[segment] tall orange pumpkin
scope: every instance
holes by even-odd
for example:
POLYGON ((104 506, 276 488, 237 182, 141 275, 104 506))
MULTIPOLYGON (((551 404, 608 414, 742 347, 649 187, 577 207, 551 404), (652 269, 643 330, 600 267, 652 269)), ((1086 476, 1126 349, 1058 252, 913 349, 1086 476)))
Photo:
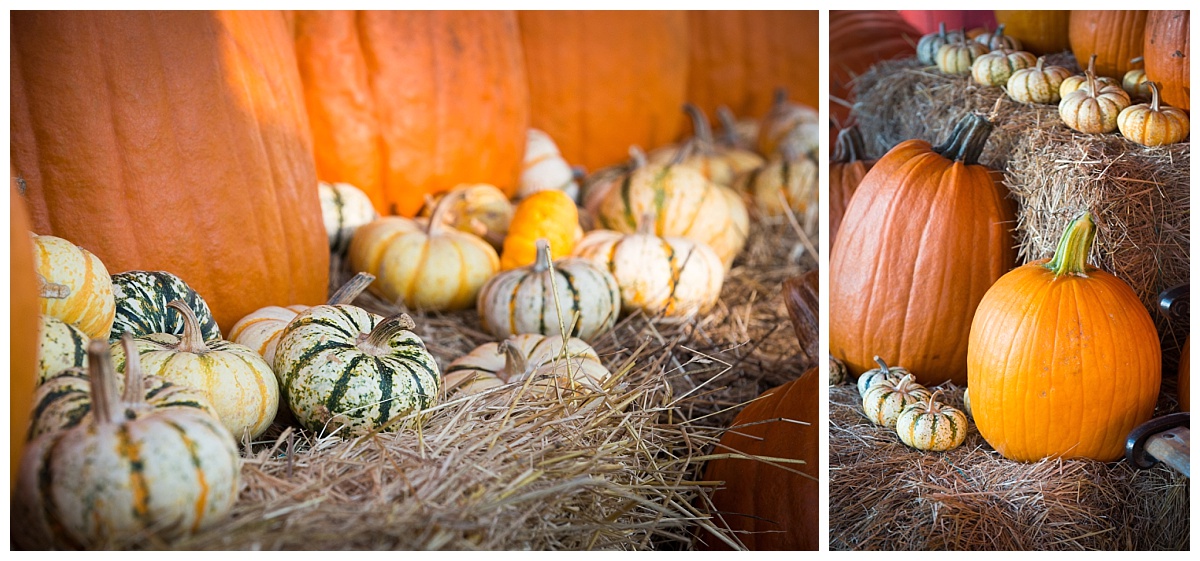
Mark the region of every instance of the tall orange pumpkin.
POLYGON ((813 107, 819 107, 819 82, 816 78, 819 70, 819 11, 725 11, 697 10, 688 12, 689 57, 687 99, 705 111, 710 119, 716 119, 716 107, 726 105, 738 116, 760 118, 771 108, 775 88, 784 87, 792 100, 813 107))
POLYGON ((1070 10, 994 10, 996 23, 1006 26, 1005 34, 1020 40, 1023 49, 1036 55, 1059 53, 1070 48, 1069 37, 1069 28, 1070 10))
MULTIPOLYGON (((10 364, 10 458, 11 462, 10 483, 15 481, 25 443, 34 391, 37 381, 36 365, 38 361, 39 325, 38 283, 34 269, 32 244, 29 233, 29 223, 22 198, 14 185, 10 190, 10 364)), ((9 182, 17 183, 14 176, 9 182)))
POLYGON ((1093 54, 1097 55, 1095 71, 1098 76, 1106 76, 1120 81, 1128 70, 1132 69, 1131 60, 1143 55, 1143 36, 1148 10, 1071 10, 1069 24, 1069 42, 1077 61, 1088 61, 1093 54))
POLYGON ((1147 79, 1160 84, 1160 94, 1163 101, 1169 105, 1186 110, 1190 109, 1190 11, 1150 11, 1147 17, 1144 37, 1143 54, 1147 79))
POLYGON ((684 116, 680 109, 684 103, 688 77, 688 37, 686 12, 678 11, 520 11, 519 22, 528 75, 532 126, 554 138, 566 160, 593 170, 625 161, 633 144, 648 150, 673 142, 683 130, 684 116))
POLYGON ((111 271, 164 270, 175 274, 205 297, 222 329, 227 331, 240 317, 267 305, 318 304, 326 298, 329 252, 321 214, 310 133, 291 38, 280 12, 62 12, 13 12, 11 46, 11 141, 14 169, 25 178, 34 231, 67 239, 97 255, 111 271))
POLYGON ((425 195, 446 191, 462 183, 488 183, 514 195, 521 170, 529 118, 528 92, 515 14, 505 11, 303 11, 296 14, 296 50, 314 138, 318 175, 323 181, 352 183, 366 192, 380 213, 413 217, 424 203, 425 195))
POLYGON ((836 242, 830 251, 830 353, 844 362, 855 377, 874 366, 873 356, 881 356, 912 371, 920 383, 930 385, 950 380, 960 385, 966 383, 967 339, 975 309, 990 285, 1014 265, 1016 258, 1011 230, 1014 224, 1014 212, 998 172, 976 163, 992 128, 988 120, 971 113, 958 122, 948 141, 937 148, 922 140, 903 141, 886 154, 866 174, 846 209, 836 242))
MULTIPOLYGON (((852 80, 880 61, 914 56, 916 44, 922 34, 893 10, 843 11, 831 10, 829 17, 829 78, 830 112, 836 125, 846 125, 849 118, 849 106, 854 99, 852 80)), ((831 126, 831 135, 835 133, 831 126)))
POLYGON ((1084 457, 1108 462, 1123 456, 1127 434, 1152 416, 1161 383, 1161 350, 1154 323, 1131 287, 1117 277, 1087 264, 1096 229, 1089 213, 1068 225, 1052 259, 1038 260, 1017 268, 1000 278, 982 299, 971 326, 968 361, 971 410, 976 425, 984 439, 1007 458, 1019 461, 1036 461, 1046 457, 1084 457))

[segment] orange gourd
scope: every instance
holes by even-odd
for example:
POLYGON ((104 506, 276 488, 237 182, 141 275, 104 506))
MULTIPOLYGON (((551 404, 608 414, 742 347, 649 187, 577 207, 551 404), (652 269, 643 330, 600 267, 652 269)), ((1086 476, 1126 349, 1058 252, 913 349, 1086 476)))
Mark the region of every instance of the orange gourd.
POLYGON ((326 298, 329 249, 322 219, 308 121, 291 38, 280 12, 127 11, 123 12, 31 11, 12 13, 11 61, 12 165, 27 183, 26 198, 35 232, 60 237, 91 251, 112 271, 169 270, 205 297, 223 331, 252 310, 273 304, 318 303, 326 298))
POLYGON ((1146 19, 1143 49, 1143 54, 1147 79, 1161 84, 1161 95, 1164 102, 1172 106, 1185 110, 1190 109, 1190 11, 1150 11, 1146 19))
POLYGON ((1011 271, 994 284, 980 303, 971 326, 968 357, 968 378, 973 418, 981 435, 1003 456, 1018 461, 1036 461, 1046 457, 1082 457, 1105 461, 1117 460, 1124 454, 1125 440, 1130 431, 1151 418, 1161 382, 1161 351, 1154 323, 1130 286, 1115 276, 1086 264, 1095 236, 1095 225, 1088 212, 1068 225, 1052 258, 1034 261, 1011 271))
POLYGON ((875 161, 865 160, 866 152, 861 134, 856 125, 840 130, 829 166, 829 207, 830 248, 834 245, 846 208, 858 186, 875 161))
POLYGON ((582 236, 578 215, 578 210, 573 200, 561 191, 540 191, 526 198, 517 205, 507 235, 504 240, 499 269, 503 271, 534 264, 537 260, 537 241, 544 238, 550 244, 551 260, 570 255, 578 237, 582 236))
POLYGON ((949 379, 960 385, 966 382, 967 338, 975 309, 988 287, 1013 266, 1016 256, 1011 231, 1015 215, 998 172, 976 163, 992 127, 984 117, 970 114, 959 121, 947 142, 935 148, 923 140, 908 140, 897 145, 871 167, 848 206, 830 258, 830 354, 844 361, 854 377, 874 367, 873 357, 877 355, 908 368, 922 384, 933 385, 949 379))
POLYGON ((1069 36, 1069 10, 995 10, 994 14, 997 24, 1006 25, 1006 34, 1020 40, 1025 50, 1038 55, 1058 53, 1070 49, 1069 36))
MULTIPOLYGON (((37 373, 39 338, 38 286, 33 261, 33 248, 29 234, 29 223, 23 202, 15 185, 10 188, 10 372, 10 483, 15 481, 24 448, 34 390, 37 383, 37 373)), ((17 183, 15 175, 9 182, 17 183)))
POLYGON ((688 31, 685 11, 520 11, 518 15, 531 101, 531 126, 549 134, 556 141, 565 160, 593 170, 625 161, 631 144, 651 149, 674 141, 683 130, 684 118, 679 109, 685 101, 688 76, 688 31))
POLYGON ((1069 28, 1069 42, 1077 61, 1088 60, 1092 54, 1096 54, 1095 72, 1099 76, 1114 78, 1119 82, 1126 72, 1132 68, 1130 60, 1143 54, 1143 33, 1146 23, 1148 10, 1073 10, 1070 15, 1069 28))

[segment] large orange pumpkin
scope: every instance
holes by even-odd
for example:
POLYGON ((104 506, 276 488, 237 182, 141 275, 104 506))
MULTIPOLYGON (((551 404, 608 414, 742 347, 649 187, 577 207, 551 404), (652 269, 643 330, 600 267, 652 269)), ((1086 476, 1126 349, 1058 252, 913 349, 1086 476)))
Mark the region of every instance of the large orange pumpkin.
POLYGON ((227 331, 240 317, 267 305, 318 304, 326 298, 329 251, 322 219, 309 130, 291 37, 280 12, 56 12, 13 12, 11 46, 11 147, 14 170, 25 179, 34 232, 62 237, 95 253, 111 271, 166 270, 175 274, 205 297, 222 329, 227 331))
POLYGON ((994 10, 997 24, 1006 26, 1005 34, 1020 40, 1023 49, 1036 55, 1042 55, 1058 53, 1069 49, 1069 10, 994 10))
POLYGON ((865 149, 863 140, 857 126, 851 126, 840 130, 829 165, 829 208, 830 248, 834 245, 846 208, 858 186, 875 161, 865 159, 865 149))
POLYGON ((710 119, 716 119, 716 107, 726 104, 737 116, 761 118, 771 109, 774 89, 784 87, 792 100, 813 107, 819 107, 819 82, 816 78, 819 70, 819 11, 729 11, 697 10, 688 12, 689 57, 687 99, 705 111, 710 119))
POLYGON ((1019 461, 1036 461, 1046 457, 1084 457, 1108 462, 1122 457, 1128 433, 1152 416, 1161 383, 1161 350, 1154 323, 1133 290, 1120 278, 1086 264, 1096 232, 1090 214, 1085 214, 1068 225, 1052 259, 1038 260, 1020 267, 1001 277, 980 302, 971 327, 968 358, 968 374, 972 414, 979 432, 1002 456, 1019 461))
POLYGON ((1169 105, 1186 110, 1190 109, 1190 11, 1150 11, 1147 17, 1144 36, 1143 54, 1147 79, 1160 84, 1160 91, 1163 101, 1169 105))
POLYGON ((352 183, 367 193, 380 213, 413 217, 424 203, 424 195, 446 191, 462 183, 489 183, 513 196, 521 172, 529 115, 528 94, 515 13, 501 11, 304 11, 296 14, 296 46, 315 143, 318 175, 323 181, 352 183))
POLYGON ((1087 61, 1094 53, 1098 57, 1095 64, 1095 71, 1098 76, 1106 76, 1120 81, 1126 72, 1133 68, 1131 60, 1143 55, 1143 36, 1148 10, 1073 10, 1070 15, 1069 28, 1069 42, 1077 61, 1087 61))
POLYGON ((649 150, 674 141, 683 130, 684 116, 680 109, 686 99, 688 52, 687 14, 680 11, 520 11, 519 16, 521 38, 524 50, 532 111, 530 124, 553 137, 566 161, 582 165, 591 171, 625 161, 631 144, 649 150))
POLYGON ((991 130, 988 120, 970 113, 957 124, 948 141, 937 148, 922 140, 903 141, 882 157, 865 176, 849 204, 830 258, 830 354, 844 361, 854 376, 872 368, 876 354, 909 369, 923 385, 933 385, 949 379, 960 385, 966 383, 967 338, 975 308, 993 282, 1013 266, 1016 259, 1012 234, 1014 213, 999 173, 976 163, 991 130))
MULTIPOLYGON (((829 109, 835 125, 846 125, 849 118, 850 106, 854 100, 852 80, 880 61, 914 56, 916 44, 922 34, 894 11, 886 10, 864 11, 845 11, 831 10, 829 17, 829 109)), ((831 134, 836 134, 835 127, 831 126, 831 134)))
MULTIPOLYGON (((819 451, 819 401, 822 385, 815 366, 792 382, 766 391, 739 413, 713 452, 731 457, 711 460, 705 468, 704 480, 725 482, 712 496, 713 504, 722 521, 738 533, 738 538, 750 550, 817 550, 821 542, 819 535, 819 477, 822 472, 819 451), (754 457, 786 460, 761 460, 754 457)), ((723 541, 705 544, 714 550, 727 548, 723 541)))
MULTIPOLYGON (((11 462, 10 483, 15 481, 25 443, 34 391, 37 381, 37 371, 39 340, 39 321, 38 286, 33 261, 33 248, 29 234, 29 223, 23 202, 15 185, 10 188, 10 370, 10 458, 11 462)), ((15 176, 9 182, 17 183, 15 176)))

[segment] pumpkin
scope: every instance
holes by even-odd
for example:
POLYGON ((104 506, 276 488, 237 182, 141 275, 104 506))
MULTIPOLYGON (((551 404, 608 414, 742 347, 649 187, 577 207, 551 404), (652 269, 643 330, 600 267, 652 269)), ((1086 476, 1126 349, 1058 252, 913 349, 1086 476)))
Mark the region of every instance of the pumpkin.
MULTIPOLYGON (((184 317, 184 329, 181 335, 160 333, 134 338, 135 346, 142 368, 151 375, 200 390, 213 405, 223 425, 239 438, 246 434, 253 438, 265 432, 275 418, 279 404, 279 384, 271 368, 258 353, 248 347, 223 340, 203 341, 200 326, 190 307, 180 300, 167 304, 184 317)), ((118 371, 126 371, 126 353, 118 346, 114 346, 114 354, 118 371)))
MULTIPOLYGON (((1070 93, 1082 88, 1089 87, 1089 73, 1095 75, 1094 70, 1096 55, 1092 55, 1089 61, 1088 67, 1084 74, 1071 76, 1066 78, 1061 82, 1059 90, 1060 99, 1070 93)), ((1096 84, 1102 88, 1110 86, 1121 87, 1120 82, 1112 78, 1101 76, 1095 76, 1096 84)))
POLYGON ((91 338, 108 338, 114 321, 115 305, 112 280, 105 266, 98 257, 87 250, 59 237, 33 235, 33 261, 38 280, 40 313, 58 318, 79 328, 91 338))
POLYGON ((1153 414, 1161 380, 1161 349, 1154 323, 1132 289, 1117 277, 1086 263, 1095 235, 1095 224, 1088 212, 1069 223, 1052 258, 1034 261, 1005 274, 990 288, 980 304, 971 327, 968 360, 968 377, 975 423, 984 439, 1004 457, 1018 461, 1036 461, 1046 457, 1082 457, 1111 462, 1124 454, 1126 436, 1153 414))
POLYGON ((912 374, 906 374, 898 381, 886 379, 880 381, 872 385, 863 396, 863 406, 866 416, 872 423, 889 428, 896 428, 896 423, 905 407, 932 398, 929 390, 915 382, 912 374))
POLYGON ((962 386, 966 379, 966 340, 975 308, 988 287, 1017 261, 1010 229, 1016 218, 999 173, 977 163, 992 126, 981 116, 968 115, 958 122, 947 141, 936 148, 921 140, 904 141, 885 154, 866 175, 850 203, 830 257, 829 341, 831 354, 845 361, 851 373, 856 376, 873 367, 873 356, 885 356, 910 369, 921 383, 936 384, 949 379, 962 386))
POLYGON ((814 154, 819 150, 820 136, 820 119, 817 111, 811 107, 788 101, 787 91, 781 88, 776 91, 774 104, 763 118, 759 133, 758 144, 759 153, 768 158, 778 155, 797 154, 814 154))
POLYGON ((964 409, 968 415, 973 415, 971 411, 971 407, 969 395, 969 388, 964 388, 963 401, 964 409))
MULTIPOLYGON (((28 184, 27 198, 36 232, 62 237, 93 252, 110 271, 165 270, 181 277, 206 299, 223 331, 252 310, 281 303, 319 303, 327 296, 329 251, 321 215, 308 121, 292 38, 280 11, 161 11, 78 12, 74 11, 28 11, 12 15, 11 162, 28 184)), ((108 332, 85 329, 92 338, 108 338, 108 332)))
MULTIPOLYGON (((15 481, 25 443, 24 434, 30 415, 28 404, 39 378, 39 335, 37 319, 39 315, 38 283, 33 260, 33 248, 29 235, 29 222, 23 201, 14 185, 10 190, 10 321, 10 373, 9 377, 10 399, 10 484, 15 481)), ((22 181, 14 174, 10 182, 20 185, 22 181)))
POLYGON ((614 277, 606 270, 585 259, 569 258, 552 261, 549 244, 545 239, 538 239, 535 264, 500 273, 490 278, 480 291, 476 307, 485 330, 496 337, 505 338, 514 334, 534 333, 550 335, 567 333, 570 337, 589 339, 612 328, 621 310, 620 290, 614 277))
POLYGON ((972 66, 976 58, 988 53, 989 49, 981 43, 975 42, 962 37, 957 43, 951 43, 943 46, 939 49, 935 62, 940 72, 947 74, 971 74, 972 66))
POLYGON ((1069 43, 1077 61, 1088 60, 1093 54, 1097 56, 1095 71, 1098 76, 1120 79, 1131 67, 1129 61, 1143 54, 1143 40, 1148 11, 1144 10, 1071 10, 1069 24, 1069 43))
POLYGON ((87 348, 89 341, 88 336, 79 329, 52 316, 40 316, 41 326, 38 331, 39 335, 37 381, 39 385, 63 371, 72 368, 87 368, 87 348))
POLYGON ((22 523, 13 527, 13 542, 26 550, 56 547, 100 547, 144 542, 148 530, 165 539, 194 533, 223 519, 236 501, 239 487, 239 456, 233 436, 213 415, 191 404, 161 405, 146 402, 147 392, 134 367, 128 375, 125 394, 120 396, 107 342, 93 339, 89 347, 91 413, 74 427, 45 434, 29 442, 13 492, 12 517, 22 523))
POLYGON ((1089 81, 1087 85, 1062 97, 1059 104, 1059 114, 1065 124, 1072 129, 1080 132, 1092 134, 1106 133, 1117 129, 1117 122, 1120 112, 1131 104, 1128 94, 1118 86, 1107 86, 1101 87, 1096 83, 1094 75, 1088 74, 1089 81))
POLYGON ((640 310, 649 316, 661 315, 664 321, 683 321, 707 311, 716 303, 726 272, 717 254, 705 244, 678 237, 660 237, 652 233, 652 221, 646 216, 638 233, 628 234, 605 230, 594 230, 583 237, 575 248, 575 254, 590 260, 599 267, 607 270, 614 276, 620 289, 622 310, 627 313, 640 310))
POLYGON ((1190 337, 1185 339, 1185 343, 1181 352, 1181 356, 1177 374, 1177 387, 1178 399, 1181 411, 1190 411, 1190 337))
POLYGON ((829 220, 830 248, 834 245, 844 216, 845 210, 862 179, 874 164, 875 160, 865 160, 866 151, 861 134, 855 124, 840 130, 829 165, 829 220))
POLYGON ((889 367, 883 359, 876 355, 873 360, 880 366, 867 371, 857 378, 857 386, 860 396, 864 396, 869 389, 875 385, 885 380, 890 380, 897 382, 902 378, 911 374, 908 370, 903 367, 889 367))
POLYGON ((1125 108, 1118 114, 1117 125, 1122 135, 1136 143, 1146 146, 1159 146, 1179 142, 1188 136, 1190 124, 1189 117, 1185 111, 1172 107, 1160 106, 1158 85, 1153 82, 1146 82, 1151 88, 1151 103, 1134 105, 1125 108))
POLYGON ((537 260, 537 241, 545 238, 550 244, 553 258, 570 255, 576 240, 581 234, 578 210, 573 200, 561 191, 543 191, 530 196, 519 203, 513 216, 508 235, 504 240, 500 263, 501 270, 509 270, 534 264, 537 260))
POLYGON ((442 219, 445 224, 461 231, 473 234, 485 240, 499 252, 514 217, 515 208, 503 191, 494 186, 485 184, 460 185, 448 192, 431 197, 417 214, 421 217, 430 218, 441 199, 455 193, 455 198, 447 212, 443 213, 442 219))
POLYGON ((648 162, 656 164, 668 164, 678 157, 677 153, 681 148, 687 150, 686 155, 679 163, 696 167, 704 177, 718 185, 728 187, 733 183, 736 176, 741 173, 761 167, 765 160, 755 152, 735 147, 736 140, 721 146, 714 138, 710 123, 702 111, 696 106, 689 103, 684 105, 685 112, 691 117, 694 135, 688 142, 688 147, 667 146, 649 153, 648 162))
POLYGON ((344 256, 352 238, 357 228, 374 220, 379 217, 369 197, 360 189, 349 183, 330 183, 322 181, 318 184, 323 219, 329 242, 330 251, 333 255, 344 256))
POLYGON ((1036 55, 1044 55, 1057 53, 1070 49, 1069 28, 1070 10, 995 10, 994 15, 997 23, 1006 27, 1006 36, 1020 40, 1024 49, 1036 55))
POLYGON ((1005 35, 1005 24, 999 24, 994 32, 986 32, 974 37, 975 41, 984 45, 991 51, 1000 50, 1007 50, 1020 51, 1022 47, 1021 41, 1014 37, 1005 35))
POLYGON ((461 395, 475 395, 500 386, 520 382, 529 383, 534 389, 535 395, 546 393, 556 397, 565 391, 599 390, 612 373, 603 365, 593 348, 580 339, 572 337, 566 339, 566 348, 564 352, 564 338, 559 335, 520 334, 509 337, 498 343, 494 342, 482 345, 454 361, 446 368, 443 384, 447 394, 456 392, 461 395))
POLYGON ((717 107, 716 112, 722 127, 718 142, 726 148, 742 150, 749 152, 755 149, 760 129, 760 124, 758 120, 747 118, 738 119, 728 107, 722 105, 717 107))
MULTIPOLYGON (((854 100, 855 77, 864 73, 877 62, 908 57, 914 55, 916 39, 922 34, 906 21, 894 10, 830 10, 829 15, 828 35, 829 71, 829 95, 831 100, 841 100, 828 103, 830 117, 836 125, 847 123, 854 100)), ((831 125, 831 133, 836 134, 835 126, 831 125)))
POLYGON ((917 44, 916 52, 917 60, 921 63, 927 65, 932 65, 936 64, 936 57, 942 46, 952 43, 956 43, 962 41, 962 30, 955 30, 947 33, 945 22, 939 22, 937 31, 921 37, 917 44))
POLYGON ((395 430, 397 425, 388 421, 432 407, 436 402, 441 381, 438 366, 420 338, 412 332, 414 324, 407 314, 397 314, 386 319, 350 305, 320 305, 301 312, 285 329, 277 349, 274 366, 281 379, 290 409, 301 424, 318 435, 335 433, 345 436, 360 436, 378 430, 395 430))
POLYGON ((1144 57, 1137 57, 1130 62, 1134 67, 1125 73, 1121 83, 1122 87, 1132 99, 1149 99, 1151 96, 1149 87, 1147 84, 1148 79, 1142 63, 1144 57))
POLYGON ((166 304, 176 300, 182 300, 189 306, 199 322, 202 339, 207 341, 221 339, 221 333, 206 302, 179 277, 164 271, 129 271, 111 276, 116 306, 115 318, 109 339, 110 343, 116 342, 126 331, 136 337, 157 333, 182 334, 184 325, 183 318, 166 304))
POLYGON ((936 401, 942 390, 938 390, 929 397, 928 401, 919 401, 904 407, 896 421, 895 428, 901 441, 913 448, 926 451, 946 451, 957 447, 965 441, 967 430, 967 418, 963 412, 936 401))
POLYGON ((695 166, 681 165, 676 161, 666 164, 646 164, 645 155, 635 149, 630 165, 624 172, 605 182, 593 186, 586 195, 585 204, 600 228, 628 233, 638 231, 638 219, 650 214, 653 234, 666 237, 683 237, 707 244, 728 268, 744 246, 749 230, 749 217, 744 203, 735 191, 710 183, 695 166))
POLYGON ((1185 110, 1190 110, 1190 12, 1186 10, 1176 11, 1165 11, 1151 10, 1147 16, 1145 27, 1143 50, 1147 79, 1160 84, 1160 94, 1163 101, 1172 106, 1185 110))
POLYGON ((986 86, 1000 86, 1005 85, 1014 72, 1018 70, 1028 68, 1036 64, 1036 59, 1032 54, 1024 51, 1013 51, 1002 49, 979 56, 972 65, 972 76, 977 83, 986 86))
MULTIPOLYGON (((808 213, 815 217, 818 209, 818 167, 816 162, 802 154, 786 157, 776 156, 763 166, 753 169, 738 176, 733 185, 735 190, 745 195, 752 205, 766 216, 784 216, 789 210, 804 219, 808 213)), ((816 224, 814 220, 808 219, 803 222, 809 224, 816 224)))
POLYGON ((565 160, 593 170, 622 162, 631 144, 653 148, 675 141, 684 126, 679 109, 687 97, 689 44, 688 13, 681 11, 573 11, 521 11, 517 13, 531 106, 530 125, 554 137, 565 160))
POLYGON ((578 200, 580 186, 576 180, 575 172, 563 157, 553 139, 543 131, 532 128, 527 130, 526 146, 521 175, 519 179, 516 197, 520 200, 540 191, 549 190, 560 190, 573 200, 578 200))
POLYGON ((1070 76, 1070 72, 1066 68, 1058 66, 1044 66, 1044 57, 1039 57, 1035 67, 1016 70, 1008 80, 1005 86, 1009 97, 1014 100, 1023 103, 1051 104, 1060 101, 1060 89, 1062 82, 1070 76))
POLYGON ((832 356, 828 356, 829 371, 828 382, 830 386, 844 384, 849 377, 847 369, 844 362, 832 356))
POLYGON ((440 201, 426 224, 400 217, 386 217, 359 228, 352 241, 348 255, 351 269, 370 273, 378 278, 368 290, 389 302, 400 303, 408 307, 433 311, 446 311, 464 309, 472 305, 482 284, 499 269, 499 258, 491 245, 480 237, 447 227, 443 216, 462 195, 459 191, 444 198, 440 201))
MULTIPOLYGON (((751 550, 817 550, 821 546, 819 481, 824 473, 820 451, 820 377, 818 368, 811 368, 797 379, 766 391, 740 411, 722 436, 704 470, 704 480, 724 482, 713 492, 712 503, 720 517, 735 532, 742 545, 751 550)), ((728 547, 724 542, 714 540, 706 547, 717 548, 728 547)))
MULTIPOLYGON (((272 306, 255 311, 243 318, 230 330, 229 339, 237 344, 246 346, 256 351, 269 365, 273 365, 277 345, 286 325, 300 313, 311 307, 303 305, 294 305, 286 307, 272 306)), ((374 275, 361 272, 350 279, 329 298, 327 305, 351 304, 375 279, 374 275)))
POLYGON ((424 197, 466 183, 488 183, 513 195, 522 166, 530 99, 516 15, 510 11, 319 11, 296 11, 295 50, 313 137, 317 176, 327 182, 349 182, 366 192, 380 213, 413 217, 425 202, 424 197))

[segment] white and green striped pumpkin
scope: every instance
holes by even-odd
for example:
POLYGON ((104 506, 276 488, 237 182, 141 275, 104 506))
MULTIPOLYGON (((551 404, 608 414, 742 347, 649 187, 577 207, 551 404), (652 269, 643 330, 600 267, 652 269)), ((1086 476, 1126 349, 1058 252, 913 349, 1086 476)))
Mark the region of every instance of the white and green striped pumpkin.
POLYGON ((741 174, 733 181, 734 189, 741 193, 765 216, 785 216, 788 208, 806 223, 816 224, 812 219, 818 211, 818 168, 816 162, 803 154, 792 154, 789 147, 784 149, 788 152, 788 156, 773 158, 763 166, 741 174))
POLYGON ((296 419, 305 427, 318 434, 363 435, 387 425, 385 430, 396 430, 397 424, 386 425, 392 418, 411 414, 432 407, 437 401, 440 384, 439 368, 421 339, 411 331, 415 325, 405 313, 385 318, 350 305, 319 305, 304 311, 288 324, 277 347, 274 366, 280 377, 288 404, 296 419))
POLYGON ((473 395, 507 384, 534 379, 528 383, 536 397, 550 393, 557 396, 565 392, 598 390, 611 374, 603 365, 594 349, 581 339, 567 338, 565 357, 563 351, 563 338, 559 336, 544 336, 536 334, 522 334, 510 337, 498 343, 494 342, 481 345, 466 355, 455 360, 447 367, 443 381, 447 394, 473 395))
POLYGON ((562 191, 573 200, 578 200, 580 187, 576 179, 574 171, 561 154, 553 139, 546 132, 532 128, 527 130, 526 149, 516 195, 516 199, 523 199, 537 192, 545 190, 557 190, 562 191))
POLYGON ((1032 53, 1017 50, 999 49, 980 56, 972 62, 971 73, 976 83, 986 86, 1004 86, 1016 71, 1034 67, 1037 63, 1037 58, 1032 53))
POLYGON ((931 398, 929 390, 915 382, 911 374, 906 374, 899 381, 883 380, 871 386, 863 397, 863 406, 866 416, 875 424, 890 428, 894 428, 899 415, 907 405, 931 398))
POLYGON ((880 357, 876 355, 873 360, 881 367, 865 371, 858 379, 857 386, 860 396, 865 396, 866 392, 874 385, 884 380, 898 381, 906 375, 911 374, 903 367, 889 367, 880 357))
MULTIPOLYGON (((184 315, 185 325, 182 335, 159 333, 133 339, 142 365, 148 374, 200 390, 213 405, 222 423, 239 439, 245 434, 255 437, 265 432, 275 418, 280 401, 279 384, 271 368, 259 354, 249 347, 224 340, 204 341, 200 336, 199 325, 190 308, 180 300, 167 304, 184 315)), ((125 352, 118 346, 114 346, 114 354, 118 370, 125 371, 125 352)))
POLYGON ((344 256, 353 236, 358 227, 371 222, 379 217, 369 197, 357 187, 348 183, 328 183, 323 181, 318 183, 321 210, 330 245, 331 255, 344 256))
POLYGON ((927 451, 945 451, 955 448, 964 442, 968 427, 966 415, 961 411, 938 402, 937 398, 942 390, 938 390, 927 400, 922 400, 905 407, 897 418, 895 428, 901 440, 910 447, 927 451))
POLYGON ((488 280, 481 290, 476 304, 484 329, 496 337, 505 338, 511 335, 526 333, 538 333, 544 335, 562 335, 562 327, 566 328, 569 336, 589 339, 612 328, 621 310, 620 291, 615 278, 605 269, 600 268, 590 260, 579 258, 565 258, 552 263, 548 243, 544 238, 536 242, 537 260, 534 264, 500 273, 488 280))
POLYGON ((87 346, 90 338, 85 333, 73 325, 64 322, 52 316, 42 315, 40 319, 38 359, 38 384, 44 383, 49 379, 70 368, 85 368, 87 364, 87 346))
POLYGON ((121 396, 106 341, 100 339, 90 342, 89 353, 91 412, 73 427, 44 433, 27 444, 14 489, 11 513, 14 521, 12 541, 23 549, 114 547, 146 542, 146 532, 166 541, 195 532, 225 518, 235 502, 239 485, 239 455, 233 436, 214 416, 200 408, 185 404, 164 405, 145 402, 151 391, 138 378, 139 369, 131 367, 126 390, 121 396))
POLYGON ((623 312, 643 311, 650 316, 662 315, 662 319, 669 321, 682 321, 709 310, 717 301, 724 278, 725 270, 719 256, 705 244, 678 237, 661 237, 648 233, 625 234, 606 230, 594 230, 579 241, 574 250, 576 255, 590 260, 599 267, 606 269, 615 277, 620 291, 623 312))
POLYGON ((116 306, 116 313, 109 339, 110 343, 118 341, 123 333, 129 333, 136 337, 141 337, 156 333, 183 334, 184 320, 176 310, 168 307, 168 303, 178 300, 183 301, 193 312, 199 323, 203 339, 207 341, 221 339, 222 335, 209 307, 202 297, 181 279, 173 274, 165 271, 130 271, 111 275, 116 306))

